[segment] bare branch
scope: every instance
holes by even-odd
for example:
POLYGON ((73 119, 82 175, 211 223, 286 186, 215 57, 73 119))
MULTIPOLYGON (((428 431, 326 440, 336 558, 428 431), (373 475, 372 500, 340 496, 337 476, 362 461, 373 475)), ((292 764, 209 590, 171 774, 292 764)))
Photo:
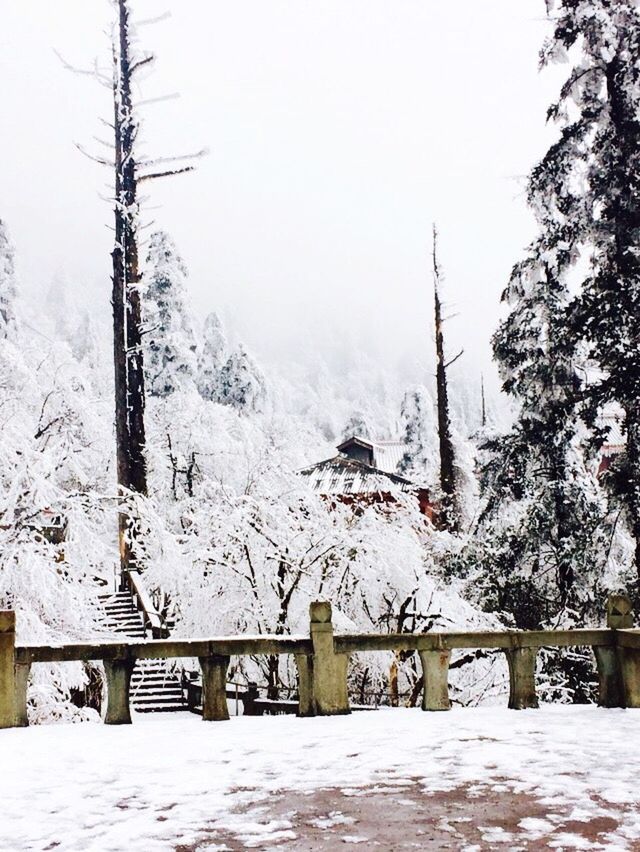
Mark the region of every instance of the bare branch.
POLYGON ((165 102, 171 100, 180 99, 180 94, 176 92, 168 94, 145 99, 138 101, 134 104, 134 108, 137 108, 158 103, 165 102))
POLYGON ((98 65, 98 59, 94 60, 94 66, 92 69, 75 66, 68 62, 57 50, 53 49, 53 51, 61 63, 64 69, 73 73, 94 78, 102 85, 111 89, 112 83, 110 78, 101 71, 98 65))
POLYGON ((115 147, 114 142, 109 142, 98 137, 94 135, 92 137, 94 141, 109 149, 113 151, 115 147))
POLYGON ((143 167, 162 165, 169 163, 202 158, 210 152, 205 148, 197 152, 188 154, 166 157, 161 157, 145 160, 138 161, 138 166, 143 167))
POLYGON ((444 365, 446 369, 452 365, 454 363, 461 357, 464 352, 463 348, 454 358, 449 361, 444 365))
POLYGON ((139 21, 134 21, 134 26, 137 28, 162 22, 171 18, 171 11, 167 11, 154 18, 143 19, 139 21))
POLYGON ((148 54, 148 55, 137 61, 133 63, 130 68, 130 76, 132 76, 136 71, 145 66, 155 61, 155 56, 152 54, 148 54))
POLYGON ((99 164, 107 166, 113 169, 115 166, 114 162, 101 157, 95 156, 86 151, 79 143, 74 143, 76 148, 85 156, 89 159, 99 164))
POLYGON ((195 166, 188 166, 183 168, 179 169, 142 175, 138 177, 138 182, 140 183, 144 181, 157 179, 191 172, 195 170, 195 166))

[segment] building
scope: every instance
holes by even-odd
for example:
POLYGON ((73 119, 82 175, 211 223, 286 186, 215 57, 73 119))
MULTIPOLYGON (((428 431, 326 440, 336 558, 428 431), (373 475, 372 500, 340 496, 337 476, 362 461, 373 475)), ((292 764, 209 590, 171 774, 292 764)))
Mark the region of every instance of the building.
POLYGON ((617 456, 624 452, 626 445, 626 438, 623 432, 623 413, 619 408, 611 404, 606 408, 602 418, 604 427, 607 427, 607 436, 601 448, 600 461, 598 475, 602 474, 609 470, 614 462, 617 456))
POLYGON ((429 491, 396 473, 404 452, 404 445, 397 441, 375 442, 353 436, 338 446, 338 455, 313 465, 300 471, 312 489, 328 499, 352 505, 393 504, 398 488, 405 493, 414 494, 419 504, 421 513, 431 520, 435 520, 436 508, 430 499, 429 491))

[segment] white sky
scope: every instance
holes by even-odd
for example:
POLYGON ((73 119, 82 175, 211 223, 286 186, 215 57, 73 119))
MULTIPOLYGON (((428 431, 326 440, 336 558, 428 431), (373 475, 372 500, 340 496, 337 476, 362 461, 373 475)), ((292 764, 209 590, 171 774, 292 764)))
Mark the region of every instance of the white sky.
MULTIPOLYGON (((144 84, 145 97, 179 91, 181 99, 145 107, 147 151, 163 155, 210 148, 197 173, 154 185, 150 217, 172 233, 189 267, 192 298, 199 316, 217 308, 256 354, 278 363, 313 361, 319 354, 333 360, 352 342, 388 361, 413 359, 428 369, 432 350, 429 251, 431 221, 438 221, 449 303, 460 313, 448 328, 450 349, 467 348, 457 368, 473 377, 489 363, 489 337, 499 317, 499 294, 534 229, 523 199, 523 178, 551 139, 544 115, 559 83, 558 69, 537 73, 537 54, 547 30, 543 0, 244 0, 132 0, 140 19, 171 9, 171 20, 140 30, 143 44, 157 50, 157 66, 144 84)), ((74 140, 91 149, 93 135, 105 136, 96 116, 110 117, 109 92, 63 69, 53 49, 75 64, 90 64, 96 54, 110 60, 105 28, 111 16, 107 0, 4 0, 0 36, 0 72, 3 83, 3 131, 0 143, 0 216, 8 222, 18 249, 24 289, 41 298, 55 275, 67 278, 100 313, 108 313, 111 209, 97 197, 110 175, 75 150, 74 140)))

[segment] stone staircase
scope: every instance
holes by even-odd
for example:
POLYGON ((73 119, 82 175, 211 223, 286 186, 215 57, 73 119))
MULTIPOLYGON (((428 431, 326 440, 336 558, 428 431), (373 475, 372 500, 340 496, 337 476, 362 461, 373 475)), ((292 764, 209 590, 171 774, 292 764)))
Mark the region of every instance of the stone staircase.
MULTIPOLYGON (((167 660, 141 660, 136 662, 131 678, 130 695, 130 704, 133 710, 139 713, 183 711, 187 709, 182 692, 180 675, 172 669, 167 660)), ((148 638, 143 619, 134 602, 132 595, 127 591, 121 591, 99 597, 105 613, 104 625, 110 632, 131 638, 141 639, 148 638)))

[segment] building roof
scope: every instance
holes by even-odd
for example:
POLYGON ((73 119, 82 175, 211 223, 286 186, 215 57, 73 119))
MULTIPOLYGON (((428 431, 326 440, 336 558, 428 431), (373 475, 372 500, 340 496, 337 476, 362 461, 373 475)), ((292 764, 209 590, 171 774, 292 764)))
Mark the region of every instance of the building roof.
POLYGON ((391 473, 395 473, 398 469, 406 451, 406 446, 404 442, 395 440, 396 441, 379 441, 374 444, 374 452, 375 466, 381 470, 391 473))
POLYGON ((373 460, 373 467, 385 472, 395 474, 405 453, 406 449, 404 442, 398 440, 378 441, 374 441, 354 435, 340 444, 337 448, 340 452, 348 451, 350 447, 356 446, 368 449, 372 452, 373 460))
POLYGON ((405 491, 413 491, 417 487, 405 478, 340 454, 335 457, 317 463, 300 471, 301 475, 305 477, 313 490, 325 495, 342 494, 368 494, 385 492, 398 487, 405 491))

